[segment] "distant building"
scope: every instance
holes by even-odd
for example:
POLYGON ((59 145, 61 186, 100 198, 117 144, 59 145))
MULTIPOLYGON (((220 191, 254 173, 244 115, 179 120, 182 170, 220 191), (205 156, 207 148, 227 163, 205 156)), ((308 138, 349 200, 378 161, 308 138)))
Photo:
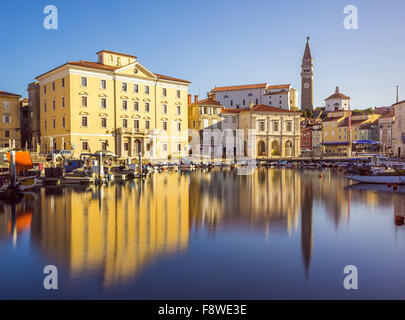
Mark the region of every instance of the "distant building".
POLYGON ((222 119, 220 115, 222 107, 220 103, 215 100, 215 94, 209 93, 207 99, 199 100, 197 95, 195 96, 194 103, 191 103, 191 95, 188 95, 188 128, 197 131, 199 135, 199 140, 191 139, 190 146, 189 155, 192 155, 193 147, 198 145, 202 146, 200 152, 204 154, 209 154, 208 148, 213 148, 213 145, 211 139, 209 139, 207 145, 204 145, 205 140, 203 135, 205 129, 220 129, 222 119))
POLYGON ((241 85, 220 87, 216 87, 210 91, 216 95, 216 100, 226 108, 237 109, 249 108, 250 104, 264 104, 287 110, 297 110, 297 105, 298 95, 297 90, 293 89, 290 84, 274 85, 270 85, 266 83, 260 83, 262 84, 241 85))
POLYGON ((363 126, 367 124, 374 123, 379 117, 379 115, 371 114, 366 114, 352 115, 351 120, 349 125, 349 119, 350 111, 344 111, 329 112, 327 118, 323 119, 322 126, 322 136, 323 152, 328 155, 340 155, 347 154, 349 142, 349 138, 352 143, 361 140, 368 140, 365 135, 367 130, 367 137, 369 137, 368 128, 363 126), (363 136, 361 128, 364 128, 363 136), (349 133, 349 126, 351 127, 350 134, 349 133))
POLYGON ((304 128, 301 128, 301 156, 320 156, 322 148, 322 124, 320 120, 310 120, 305 126, 304 128))
POLYGON ((267 105, 259 104, 246 108, 237 110, 233 109, 223 109, 222 114, 224 118, 231 114, 238 114, 239 129, 243 129, 244 133, 244 155, 253 158, 294 157, 300 156, 300 140, 301 136, 300 131, 300 112, 290 111, 281 108, 277 108, 267 105), (249 141, 249 131, 252 133, 249 141))
POLYGON ((339 87, 336 87, 335 93, 325 99, 325 111, 328 112, 341 111, 345 111, 349 110, 350 104, 350 97, 347 96, 339 92, 339 87))
POLYGON ((21 147, 25 149, 30 149, 30 147, 28 141, 31 140, 30 136, 30 132, 31 114, 29 110, 29 100, 27 99, 24 99, 20 100, 20 129, 21 143, 21 147))
POLYGON ((37 151, 41 143, 41 123, 40 114, 41 110, 40 105, 40 87, 39 82, 34 82, 29 84, 27 89, 28 95, 29 105, 26 111, 30 118, 30 121, 27 123, 28 127, 22 130, 26 130, 28 138, 27 139, 29 149, 37 151))
POLYGON ((315 156, 320 156, 322 152, 322 123, 320 122, 318 122, 312 125, 312 154, 315 156))
POLYGON ((372 122, 366 123, 361 125, 359 129, 359 136, 360 140, 364 140, 379 141, 379 130, 378 123, 379 119, 377 119, 372 122))
POLYGON ((20 122, 20 95, 7 92, 3 91, 0 91, 0 148, 9 147, 21 147, 20 122))
POLYGON ((304 156, 311 156, 312 154, 312 126, 308 126, 303 129, 301 129, 301 155, 304 156))
POLYGON ((393 152, 395 156, 403 158, 405 157, 405 99, 393 105, 395 114, 395 120, 393 128, 393 152))
POLYGON ((314 66, 313 61, 310 49, 309 42, 310 37, 307 37, 307 41, 302 62, 302 67, 301 76, 302 81, 301 94, 301 110, 306 111, 308 110, 313 111, 313 88, 314 66))
POLYGON ((380 107, 375 107, 374 109, 374 113, 377 114, 383 115, 384 114, 390 112, 394 110, 392 106, 384 106, 380 107))
POLYGON ((393 137, 393 127, 395 119, 395 114, 393 108, 390 109, 392 110, 381 114, 381 116, 378 121, 379 131, 379 140, 381 143, 382 152, 388 155, 391 155, 393 151, 392 145, 393 137))

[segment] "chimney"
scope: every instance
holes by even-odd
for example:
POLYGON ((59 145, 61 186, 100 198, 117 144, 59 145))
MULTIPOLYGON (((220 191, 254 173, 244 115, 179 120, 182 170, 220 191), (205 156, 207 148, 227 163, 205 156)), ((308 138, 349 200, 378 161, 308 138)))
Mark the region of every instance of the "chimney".
POLYGON ((210 92, 209 94, 208 92, 208 98, 214 100, 215 100, 215 93, 210 92))
POLYGON ((192 95, 190 94, 188 94, 188 105, 191 105, 192 103, 192 95))
POLYGON ((399 86, 397 84, 396 89, 396 103, 400 102, 399 101, 399 88, 398 90, 399 86))
POLYGON ((194 95, 194 103, 197 103, 198 101, 198 95, 194 95))

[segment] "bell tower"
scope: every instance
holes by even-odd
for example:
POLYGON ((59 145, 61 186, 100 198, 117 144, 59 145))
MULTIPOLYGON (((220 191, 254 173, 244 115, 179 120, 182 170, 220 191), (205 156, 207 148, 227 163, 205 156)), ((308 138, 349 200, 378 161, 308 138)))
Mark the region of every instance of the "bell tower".
POLYGON ((301 76, 302 80, 301 95, 301 110, 313 110, 313 75, 314 77, 313 67, 314 67, 310 49, 309 42, 310 38, 308 36, 307 39, 304 55, 302 61, 302 66, 301 76))

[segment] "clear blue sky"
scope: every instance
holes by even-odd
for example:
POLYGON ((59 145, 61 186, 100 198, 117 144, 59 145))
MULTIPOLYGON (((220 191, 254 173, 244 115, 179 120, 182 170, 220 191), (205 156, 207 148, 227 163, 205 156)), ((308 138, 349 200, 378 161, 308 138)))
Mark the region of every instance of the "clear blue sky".
POLYGON ((323 99, 333 93, 337 84, 341 87, 340 91, 352 97, 352 106, 361 108, 393 104, 395 99, 395 85, 400 85, 400 99, 405 99, 405 1, 401 0, 243 0, 174 0, 170 1, 118 0, 62 0, 50 1, 2 1, 0 15, 1 37, 0 60, 0 89, 26 95, 27 84, 37 76, 68 61, 81 60, 96 61, 96 52, 105 49, 136 55, 141 63, 154 72, 178 77, 192 81, 189 93, 204 95, 214 86, 268 82, 272 84, 290 83, 300 91, 300 65, 307 35, 311 36, 311 50, 315 62, 314 101, 317 106, 322 105, 323 99), (49 4, 56 5, 59 11, 59 30, 47 30, 43 28, 43 8, 49 4), (349 31, 343 28, 344 7, 350 4, 356 5, 359 12, 359 29, 349 31))

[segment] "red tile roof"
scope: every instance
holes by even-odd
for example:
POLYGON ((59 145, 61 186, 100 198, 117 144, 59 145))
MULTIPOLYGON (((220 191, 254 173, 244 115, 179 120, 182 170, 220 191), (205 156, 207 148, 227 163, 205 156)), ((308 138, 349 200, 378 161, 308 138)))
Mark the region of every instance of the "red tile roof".
POLYGON ((326 99, 324 100, 337 99, 345 99, 347 100, 351 98, 343 94, 339 93, 334 93, 334 94, 330 96, 326 99))
POLYGON ((260 84, 241 85, 229 86, 220 87, 216 87, 210 92, 217 92, 242 90, 253 89, 262 88, 266 88, 267 84, 268 83, 262 83, 260 84))
POLYGON ((283 84, 279 85, 273 85, 267 86, 267 89, 275 89, 288 88, 292 85, 289 84, 283 84))
POLYGON ((2 91, 0 91, 0 96, 7 96, 20 98, 22 96, 20 95, 8 92, 2 91))
MULTIPOLYGON (((255 111, 264 112, 274 112, 291 113, 301 113, 299 112, 287 110, 280 108, 275 107, 262 104, 259 104, 252 107, 253 108, 248 108, 247 111, 251 112, 255 111)), ((243 108, 242 110, 244 110, 243 108)))
POLYGON ((329 117, 324 119, 323 122, 326 122, 335 121, 339 119, 341 119, 344 117, 342 116, 340 117, 329 117))
POLYGON ((273 92, 264 94, 267 96, 272 95, 280 95, 287 94, 290 92, 286 91, 283 91, 279 92, 273 92))
POLYGON ((221 113, 228 114, 238 114, 244 110, 242 109, 236 109, 226 108, 222 107, 221 109, 221 113))
POLYGON ((380 118, 389 118, 395 116, 395 114, 394 110, 386 112, 385 112, 381 114, 380 118))
POLYGON ((160 79, 175 81, 188 83, 192 83, 189 81, 180 79, 172 77, 159 74, 155 73, 154 74, 160 79))
MULTIPOLYGON (((97 69, 107 71, 114 71, 123 67, 124 66, 111 66, 95 62, 85 61, 81 60, 83 61, 80 61, 68 62, 41 75, 37 77, 37 78, 41 77, 45 75, 66 65, 72 65, 81 67, 97 69)), ((175 81, 187 83, 192 83, 189 81, 180 79, 163 75, 155 73, 154 74, 159 78, 157 79, 161 79, 175 81)))
POLYGON ((222 108, 221 111, 223 113, 232 113, 251 112, 262 112, 287 113, 291 113, 300 114, 300 112, 292 111, 283 109, 261 104, 259 104, 249 108, 236 109, 226 108, 222 108))
MULTIPOLYGON (((364 119, 360 119, 362 120, 352 120, 351 122, 351 126, 359 126, 365 122, 366 120, 364 119)), ((338 125, 338 127, 348 127, 348 118, 345 119, 345 120, 338 125)))
POLYGON ((203 100, 201 100, 191 104, 193 105, 197 104, 198 105, 209 105, 220 106, 221 104, 217 101, 213 99, 209 98, 203 100))
POLYGON ((82 61, 74 62, 69 62, 66 64, 70 65, 74 65, 84 67, 93 68, 103 70, 111 71, 116 70, 122 67, 123 66, 112 66, 99 63, 95 62, 85 61, 80 60, 82 61))
POLYGON ((113 71, 120 68, 121 67, 111 66, 110 66, 94 62, 86 61, 74 61, 72 62, 68 62, 49 71, 36 77, 36 79, 37 79, 51 72, 67 65, 72 65, 90 68, 103 70, 108 71, 113 71))

